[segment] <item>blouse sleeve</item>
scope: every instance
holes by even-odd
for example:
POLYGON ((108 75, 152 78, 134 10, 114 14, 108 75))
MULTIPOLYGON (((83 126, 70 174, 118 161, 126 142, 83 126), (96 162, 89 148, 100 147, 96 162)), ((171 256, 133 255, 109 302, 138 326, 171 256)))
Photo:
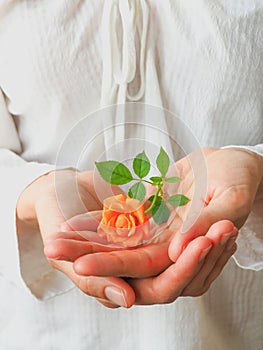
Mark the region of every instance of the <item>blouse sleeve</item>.
MULTIPOLYGON (((254 204, 251 212, 244 226, 241 228, 239 236, 237 241, 238 245, 238 249, 234 256, 234 260, 239 267, 256 271, 263 270, 263 192, 254 204)), ((259 144, 254 146, 233 146, 233 145, 225 147, 226 148, 234 147, 237 148, 242 148, 254 152, 263 157, 263 144, 259 144)))
POLYGON ((52 268, 45 258, 43 251, 43 243, 39 232, 29 233, 18 236, 16 226, 16 207, 18 199, 22 191, 33 181, 44 174, 54 170, 55 165, 32 162, 26 162, 20 155, 22 151, 21 145, 13 118, 8 111, 2 91, 0 89, 0 195, 1 236, 0 253, 0 274, 4 277, 6 281, 15 284, 20 288, 25 290, 38 298, 45 299, 66 291, 72 288, 73 284, 66 276, 52 268))

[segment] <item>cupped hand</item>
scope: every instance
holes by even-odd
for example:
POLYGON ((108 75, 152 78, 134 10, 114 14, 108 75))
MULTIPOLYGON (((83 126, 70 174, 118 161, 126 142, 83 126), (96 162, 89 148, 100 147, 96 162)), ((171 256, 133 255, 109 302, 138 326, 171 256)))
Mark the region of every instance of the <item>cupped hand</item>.
MULTIPOLYGON (((203 294, 220 273, 231 256, 235 252, 236 248, 235 240, 237 236, 237 230, 230 221, 225 220, 212 225, 205 236, 195 238, 185 249, 174 264, 168 256, 169 240, 172 233, 167 230, 162 236, 157 243, 144 246, 134 249, 125 249, 117 251, 106 252, 99 252, 92 254, 85 254, 85 242, 78 240, 76 233, 72 232, 75 241, 68 241, 66 235, 62 233, 54 236, 52 244, 53 248, 59 253, 63 252, 67 255, 67 259, 74 261, 74 269, 77 274, 81 276, 102 276, 100 277, 112 276, 125 277, 125 281, 132 287, 136 296, 135 303, 144 305, 151 304, 170 303, 180 296, 197 296, 203 294)), ((71 225, 79 228, 78 217, 71 219, 71 225)), ((87 228, 89 218, 85 225, 82 220, 80 224, 87 228)), ((127 290, 125 295, 129 297, 129 291, 127 290)), ((123 288, 127 287, 123 284, 123 288)))
MULTIPOLYGON (((57 256, 56 246, 48 243, 53 237, 61 234, 61 225, 69 218, 90 211, 95 211, 101 209, 101 203, 96 194, 93 183, 93 172, 76 172, 73 170, 60 170, 52 172, 41 177, 36 180, 24 190, 19 199, 17 206, 17 220, 18 234, 22 235, 25 232, 33 232, 39 229, 43 238, 46 255, 50 264, 55 268, 61 271, 65 274, 74 282, 76 286, 86 294, 91 295, 103 300, 103 303, 109 307, 116 307, 116 305, 110 302, 107 296, 113 296, 122 306, 129 307, 134 303, 135 297, 133 290, 125 281, 120 278, 112 277, 80 276, 74 271, 72 262, 64 261, 58 259, 65 259, 62 255, 57 256)), ((72 232, 67 235, 67 244, 75 243, 81 241, 85 243, 85 253, 99 252, 110 250, 106 247, 99 244, 92 244, 76 233, 72 232)), ((119 189, 115 187, 110 189, 115 193, 119 193, 119 189)), ((107 190, 105 190, 105 196, 107 196, 107 190)))
MULTIPOLYGON (((201 210, 196 211, 196 204, 189 208, 178 208, 178 214, 184 222, 180 230, 181 234, 175 235, 169 248, 169 256, 174 262, 179 257, 185 246, 195 238, 205 233, 215 222, 226 219, 232 221, 237 228, 241 228, 245 222, 252 208, 254 202, 256 198, 262 195, 263 171, 263 157, 241 148, 228 148, 224 149, 206 148, 202 151, 207 174, 207 189, 204 197, 196 198, 195 202, 199 201, 201 210)), ((201 185, 202 175, 195 177, 191 164, 193 164, 200 159, 200 152, 195 152, 175 163, 176 168, 183 180, 182 185, 182 191, 186 193, 189 197, 193 196, 196 189, 201 185)), ((175 220, 171 225, 170 229, 176 229, 178 224, 175 220)))
MULTIPOLYGON (((248 216, 255 198, 258 194, 262 177, 262 159, 253 153, 239 149, 204 149, 203 153, 207 170, 207 192, 204 197, 198 199, 202 205, 199 215, 191 222, 193 214, 189 205, 181 208, 169 228, 158 243, 133 250, 124 250, 107 253, 103 252, 87 255, 83 249, 78 256, 72 244, 71 250, 75 254, 72 258, 75 272, 83 276, 124 276, 136 295, 135 303, 140 304, 166 303, 174 300, 179 296, 190 295, 194 296, 203 294, 219 274, 236 249, 235 241, 237 234, 237 230, 234 226, 241 227, 248 216)), ((176 171, 182 179, 182 192, 191 198, 198 183, 194 177, 190 161, 195 160, 195 152, 175 164, 176 171)), ((198 161, 200 154, 196 156, 198 161)))

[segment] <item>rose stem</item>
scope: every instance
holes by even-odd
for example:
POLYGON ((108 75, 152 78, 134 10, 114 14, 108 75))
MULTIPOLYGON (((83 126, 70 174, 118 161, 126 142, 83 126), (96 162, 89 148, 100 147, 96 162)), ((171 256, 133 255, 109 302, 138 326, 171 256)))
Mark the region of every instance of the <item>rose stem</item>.
POLYGON ((145 211, 144 213, 146 214, 150 212, 154 206, 156 202, 159 192, 160 193, 162 186, 162 185, 160 182, 158 185, 158 189, 155 194, 152 202, 150 207, 146 210, 145 211))

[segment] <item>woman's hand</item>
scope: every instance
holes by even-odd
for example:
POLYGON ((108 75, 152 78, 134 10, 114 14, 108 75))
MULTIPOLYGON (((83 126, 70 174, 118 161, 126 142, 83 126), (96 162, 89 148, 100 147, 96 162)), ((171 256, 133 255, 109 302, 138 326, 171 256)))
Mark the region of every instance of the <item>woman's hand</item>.
MULTIPOLYGON (((241 228, 245 222, 252 208, 253 203, 258 197, 262 196, 263 188, 263 157, 249 151, 239 148, 231 148, 223 149, 207 148, 203 150, 207 172, 207 190, 205 198, 198 198, 204 203, 203 208, 198 216, 191 209, 187 211, 183 208, 179 208, 178 213, 184 222, 181 228, 181 234, 175 236, 169 248, 169 255, 172 260, 176 261, 186 245, 196 237, 202 235, 217 221, 225 219, 232 221, 237 228, 241 228)), ((187 156, 175 164, 183 180, 182 191, 187 193, 190 198, 194 191, 195 187, 199 187, 199 182, 202 178, 196 181, 187 156)), ((190 155, 194 162, 195 153, 190 155)), ((178 223, 174 222, 176 229, 178 223)), ((173 229, 173 223, 170 228, 173 229)))
MULTIPOLYGON (((76 242, 69 242, 63 233, 53 237, 53 242, 50 242, 54 250, 58 253, 65 252, 68 258, 74 261, 74 270, 81 276, 126 276, 125 280, 134 290, 136 297, 135 303, 144 305, 151 304, 170 303, 180 296, 197 296, 203 294, 220 273, 227 262, 236 249, 235 240, 237 236, 237 230, 230 221, 225 220, 212 225, 205 236, 195 238, 185 249, 175 263, 172 262, 168 254, 170 232, 167 230, 162 236, 162 241, 135 249, 124 250, 108 252, 109 253, 100 252, 93 254, 85 254, 85 243, 81 241, 77 241, 77 236, 75 236, 76 242)), ((77 217, 72 220, 77 224, 77 217)), ((128 289, 125 296, 129 296, 128 289)), ((75 223, 71 221, 73 227, 75 223)))
MULTIPOLYGON (((72 170, 61 170, 56 172, 52 172, 39 178, 24 190, 19 199, 17 206, 17 220, 18 234, 21 235, 25 232, 35 232, 40 229, 41 234, 43 238, 44 245, 48 246, 47 251, 49 254, 49 263, 55 268, 66 274, 82 291, 88 295, 96 296, 99 299, 103 299, 108 307, 114 307, 116 306, 107 300, 107 295, 115 297, 116 301, 123 306, 128 307, 134 303, 135 296, 133 290, 126 282, 119 278, 113 277, 86 277, 78 275, 74 270, 71 262, 59 260, 60 259, 66 260, 63 255, 57 256, 56 247, 48 244, 51 237, 61 234, 61 224, 71 217, 89 211, 101 209, 101 204, 96 195, 93 184, 93 172, 85 172, 77 173, 72 170)), ((85 253, 89 253, 109 250, 108 248, 98 244, 91 244, 75 232, 68 234, 66 239, 67 245, 78 242, 82 241, 84 245, 85 253)), ((113 192, 119 193, 119 188, 112 188, 113 192)), ((106 189, 105 196, 107 196, 106 189)))
MULTIPOLYGON (((206 198, 198 198, 203 204, 201 212, 196 221, 186 230, 193 213, 186 207, 180 208, 176 217, 170 228, 163 237, 163 242, 139 248, 135 250, 125 250, 109 253, 98 253, 91 255, 85 255, 83 249, 77 260, 78 254, 71 245, 72 260, 76 260, 74 264, 75 271, 80 275, 115 276, 125 276, 135 292, 137 304, 167 303, 172 301, 181 295, 200 295, 205 292, 213 281, 219 274, 236 248, 235 241, 237 231, 231 221, 238 227, 242 226, 250 212, 254 199, 258 195, 263 171, 262 158, 250 152, 239 149, 205 149, 204 154, 208 177, 207 179, 208 187, 206 198)), ((196 184, 189 159, 195 160, 195 152, 175 164, 180 176, 183 180, 182 192, 190 197, 196 184)), ((62 241, 55 245, 60 251, 64 249, 66 242, 62 241)))

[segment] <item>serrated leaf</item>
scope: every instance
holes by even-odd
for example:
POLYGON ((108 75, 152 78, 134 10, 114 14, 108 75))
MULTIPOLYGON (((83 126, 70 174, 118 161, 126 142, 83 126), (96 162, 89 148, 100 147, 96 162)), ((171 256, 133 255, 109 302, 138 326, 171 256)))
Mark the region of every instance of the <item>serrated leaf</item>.
POLYGON ((167 153, 166 153, 162 147, 161 148, 159 154, 157 157, 156 162, 156 164, 160 172, 163 177, 165 176, 168 170, 170 163, 169 157, 167 153))
POLYGON ((182 206, 188 203, 190 199, 185 196, 181 194, 177 194, 172 196, 166 201, 170 204, 174 206, 182 206))
POLYGON ((167 178, 166 177, 165 182, 172 183, 180 182, 181 180, 181 178, 177 177, 168 177, 170 178, 167 178))
POLYGON ((110 160, 111 161, 95 162, 95 164, 100 174, 104 180, 111 184, 120 185, 126 184, 133 180, 132 174, 131 173, 127 167, 123 164, 119 162, 110 160))
POLYGON ((137 183, 136 183, 132 186, 130 188, 128 192, 128 196, 131 198, 134 198, 140 201, 143 201, 145 197, 146 193, 146 190, 144 185, 140 182, 139 182, 137 183))
POLYGON ((155 177, 151 177, 150 180, 155 183, 159 183, 162 182, 162 178, 158 176, 153 176, 155 177))
POLYGON ((156 203, 157 204, 153 207, 152 212, 152 216, 155 223, 160 224, 166 222, 167 222, 168 219, 170 214, 169 210, 167 206, 164 202, 165 201, 160 201, 162 202, 156 203))
POLYGON ((134 158, 133 163, 133 168, 136 175, 140 178, 144 178, 149 173, 151 165, 150 164, 149 160, 144 151, 143 152, 139 154, 134 158))

